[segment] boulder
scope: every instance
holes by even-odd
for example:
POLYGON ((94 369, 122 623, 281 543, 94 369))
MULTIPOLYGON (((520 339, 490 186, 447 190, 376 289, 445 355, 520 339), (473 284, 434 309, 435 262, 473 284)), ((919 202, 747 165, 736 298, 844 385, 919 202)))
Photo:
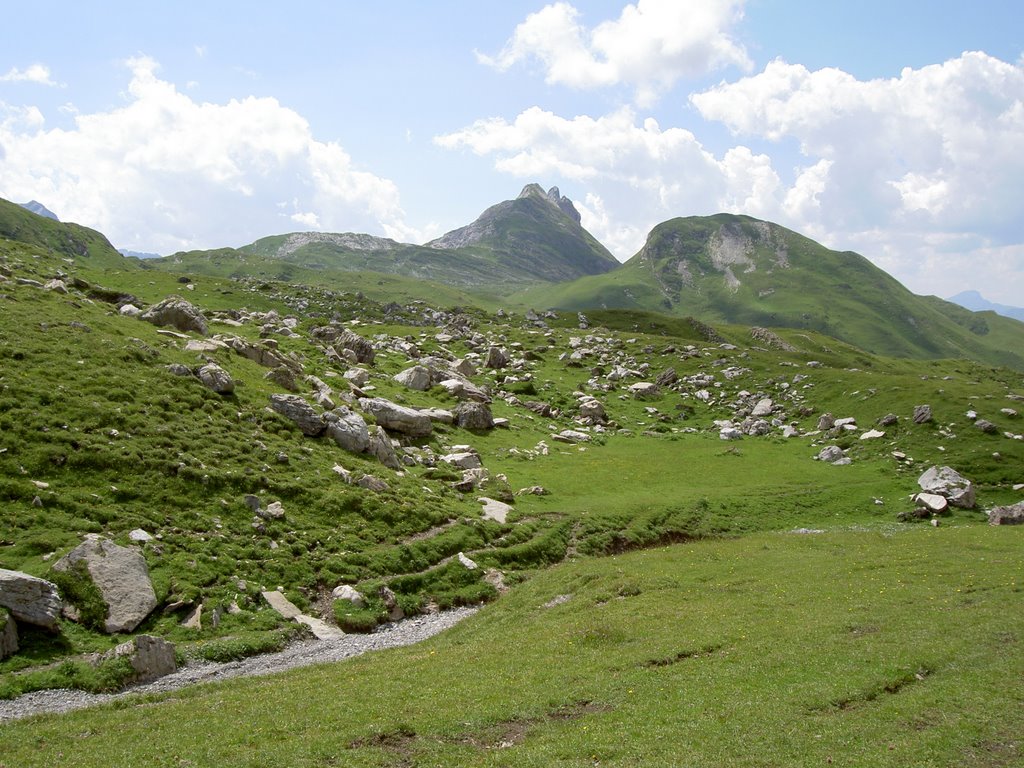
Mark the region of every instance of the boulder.
POLYGON ((479 500, 483 506, 482 513, 483 518, 487 520, 493 520, 499 523, 504 524, 509 513, 513 511, 513 507, 506 503, 486 497, 480 497, 479 500))
POLYGON ((478 568, 478 564, 467 556, 462 552, 458 552, 457 557, 458 561, 468 570, 475 570, 478 568))
POLYGON ((170 296, 148 309, 140 315, 141 319, 161 327, 170 326, 182 332, 195 332, 207 336, 208 330, 206 318, 196 307, 186 300, 178 296, 170 296))
POLYGON ((459 469, 473 469, 482 466, 480 458, 475 452, 458 452, 441 456, 440 460, 459 469))
POLYGON ((914 407, 913 416, 913 422, 916 424, 922 424, 930 422, 933 420, 933 413, 930 405, 924 404, 926 405, 919 405, 914 407))
POLYGON ((988 513, 988 520, 990 525, 1003 525, 1024 524, 1024 501, 1011 505, 993 507, 988 513))
POLYGON ((898 416, 892 413, 888 413, 877 421, 877 424, 882 427, 887 427, 895 425, 898 423, 898 416))
POLYGON ((264 379, 282 388, 292 392, 297 392, 300 388, 296 373, 294 369, 286 365, 279 365, 264 374, 264 379))
POLYGON ((233 392, 235 386, 235 382, 227 371, 215 363, 209 363, 199 368, 197 375, 198 379, 208 388, 217 393, 226 394, 233 392))
POLYGON ((918 479, 918 484, 924 492, 943 496, 953 506, 972 510, 976 504, 976 495, 973 483, 948 466, 933 466, 924 472, 918 479))
POLYGON ((761 398, 751 411, 751 416, 757 418, 762 418, 771 414, 774 407, 773 399, 767 398, 761 398))
POLYGON ((948 502, 946 498, 938 494, 928 493, 921 492, 914 497, 914 501, 932 513, 937 514, 941 514, 947 511, 948 507, 948 502))
POLYGON ((838 446, 833 445, 823 448, 817 455, 817 460, 833 464, 846 458, 845 452, 838 446))
POLYGON ((121 547, 113 542, 96 534, 88 534, 81 544, 54 564, 53 569, 59 572, 71 572, 81 562, 84 566, 108 608, 103 629, 108 633, 129 632, 135 629, 156 606, 157 601, 144 558, 138 549, 121 547))
POLYGON ((115 647, 101 656, 101 661, 127 657, 135 673, 132 677, 132 683, 146 683, 175 672, 177 668, 174 644, 168 641, 148 635, 140 635, 115 647))
POLYGON ((495 346, 490 346, 484 367, 492 369, 499 369, 507 367, 510 361, 507 351, 503 348, 495 346))
POLYGON ((396 470, 400 470, 402 465, 398 458, 390 439, 382 427, 377 426, 368 429, 369 437, 369 444, 368 453, 373 455, 386 467, 396 470))
POLYGON ((365 598, 360 592, 350 585, 339 585, 332 591, 331 596, 333 600, 345 600, 349 602, 356 608, 364 608, 366 605, 365 598))
POLYGON ((372 475, 366 474, 356 481, 356 485, 365 489, 378 493, 387 491, 390 487, 385 481, 372 475))
POLYGON ((298 395, 282 394, 271 394, 270 399, 272 409, 293 421, 306 436, 318 436, 326 430, 326 423, 324 419, 305 399, 298 395))
POLYGON ((631 395, 637 399, 653 399, 659 396, 659 389, 658 385, 652 382, 637 382, 628 388, 631 395))
POLYGON ((576 430, 571 430, 567 429, 550 436, 556 441, 574 444, 584 442, 589 442, 591 438, 590 434, 576 430))
POLYGON ((364 453, 370 449, 370 440, 368 427, 361 415, 343 406, 324 414, 323 419, 327 424, 326 431, 327 436, 334 440, 338 446, 347 451, 355 453, 364 453))
POLYGON ((411 389, 419 391, 425 391, 431 388, 432 382, 432 375, 429 369, 421 365, 416 365, 397 374, 392 378, 397 382, 411 389))
POLYGON ((17 571, 0 569, 0 607, 5 608, 13 617, 19 621, 53 630, 57 628, 57 621, 63 607, 56 585, 49 581, 17 571))
POLYGON ((466 401, 459 404, 453 411, 457 426, 464 429, 473 430, 488 430, 494 428, 494 420, 489 406, 485 403, 473 401, 466 401))
POLYGON ((580 402, 580 416, 593 422, 602 424, 606 422, 607 418, 606 410, 601 402, 594 398, 590 398, 580 402))
POLYGON ((466 379, 455 377, 446 378, 439 382, 440 386, 453 396, 461 400, 471 400, 479 402, 490 402, 490 396, 485 389, 474 384, 466 379))
POLYGON ((373 416, 377 424, 387 430, 407 435, 411 437, 426 437, 432 434, 433 427, 429 416, 415 409, 399 405, 383 398, 359 398, 359 405, 366 412, 373 416))
POLYGON ((388 611, 390 621, 399 621, 405 617, 404 611, 400 605, 394 592, 385 585, 381 585, 378 589, 378 594, 388 611))
POLYGON ((975 426, 983 432, 987 434, 996 434, 1000 431, 997 425, 985 419, 977 419, 975 426))
POLYGON ((4 609, 0 607, 0 660, 7 658, 17 652, 19 648, 18 641, 17 625, 13 617, 4 609))
POLYGON ((818 419, 817 428, 820 431, 826 431, 834 427, 835 419, 832 413, 825 413, 818 419))

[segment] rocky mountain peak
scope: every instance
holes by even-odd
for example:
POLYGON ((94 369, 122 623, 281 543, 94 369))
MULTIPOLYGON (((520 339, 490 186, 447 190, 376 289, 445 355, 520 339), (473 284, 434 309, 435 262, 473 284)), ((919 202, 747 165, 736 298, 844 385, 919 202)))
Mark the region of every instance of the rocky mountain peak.
POLYGON ((577 224, 581 224, 581 217, 571 200, 567 197, 563 196, 557 186, 552 186, 546 193, 538 183, 530 183, 525 186, 517 198, 521 199, 534 197, 545 200, 553 205, 574 220, 577 224))

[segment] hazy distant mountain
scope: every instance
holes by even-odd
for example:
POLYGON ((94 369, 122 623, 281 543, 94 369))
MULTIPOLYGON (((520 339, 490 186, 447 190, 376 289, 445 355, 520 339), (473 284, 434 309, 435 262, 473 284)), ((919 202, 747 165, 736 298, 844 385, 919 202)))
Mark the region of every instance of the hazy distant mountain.
POLYGON ((993 311, 1006 317, 1024 321, 1024 308, 1016 307, 994 303, 987 300, 977 291, 970 290, 959 293, 948 300, 973 311, 993 311))
POLYGON ((51 219, 55 221, 59 221, 59 217, 38 201, 32 200, 26 203, 20 204, 20 206, 38 215, 51 219))
POLYGON ((123 256, 141 259, 150 259, 161 258, 160 254, 149 252, 142 252, 123 249, 117 249, 123 256))

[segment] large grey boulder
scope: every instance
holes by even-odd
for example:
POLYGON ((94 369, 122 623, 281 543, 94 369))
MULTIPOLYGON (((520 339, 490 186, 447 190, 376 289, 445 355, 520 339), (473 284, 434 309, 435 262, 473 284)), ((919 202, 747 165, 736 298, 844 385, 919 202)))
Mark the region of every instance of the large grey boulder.
POLYGON ((270 397, 272 409, 293 421, 305 435, 315 437, 323 433, 327 425, 323 417, 302 397, 298 395, 278 394, 272 394, 270 397))
POLYGON ((604 424, 607 419, 606 411, 602 403, 593 397, 580 402, 580 416, 585 419, 589 419, 593 424, 604 424))
POLYGON ((510 361, 509 355, 505 349, 497 346, 491 346, 488 351, 485 367, 492 369, 501 369, 507 367, 510 361))
POLYGON ((359 404, 363 411, 373 416, 377 424, 387 430, 407 435, 411 437, 426 437, 432 434, 433 427, 429 416, 417 410, 399 405, 383 398, 359 398, 359 404))
POLYGON ((81 562, 108 607, 103 629, 108 633, 132 632, 158 604, 144 558, 138 549, 122 547, 96 534, 87 534, 85 541, 54 564, 53 569, 59 572, 72 572, 81 562))
POLYGON ((382 427, 375 426, 369 429, 369 436, 370 442, 368 452, 373 455, 386 467, 396 470, 400 470, 402 465, 398 458, 390 439, 382 427))
POLYGON ((57 621, 63 606, 56 585, 49 581, 17 571, 0 569, 0 607, 7 609, 14 618, 24 623, 40 626, 52 630, 57 628, 57 621))
POLYGON ((994 507, 988 513, 988 520, 990 525, 1005 525, 1024 524, 1024 501, 1011 505, 994 507))
POLYGON ((207 321, 202 312, 189 302, 181 297, 172 295, 153 306, 141 314, 140 318, 158 326, 171 326, 182 332, 196 332, 207 336, 208 330, 207 321))
POLYGON ((397 374, 392 378, 397 382, 411 389, 419 391, 425 391, 431 388, 432 382, 432 374, 429 368, 422 365, 416 365, 397 374))
POLYGON ((933 415, 931 406, 927 404, 914 406, 913 417, 913 422, 916 424, 922 424, 931 422, 933 419, 933 415))
POLYGON ((966 509, 973 509, 976 504, 976 495, 973 483, 948 466, 933 466, 924 472, 918 479, 919 486, 925 492, 939 495, 945 497, 950 505, 966 509))
POLYGON ((109 660, 127 657, 134 671, 131 682, 136 683, 146 683, 175 672, 177 669, 174 644, 168 641, 148 635, 141 635, 115 647, 101 656, 101 660, 109 660))
POLYGON ((473 401, 466 401, 459 404, 453 411, 457 426, 464 429, 475 430, 488 430, 494 428, 494 420, 489 406, 484 403, 473 401))
POLYGON ((4 609, 0 607, 0 660, 7 658, 17 652, 19 647, 18 642, 17 626, 13 617, 4 609))
POLYGON ((235 382, 227 371, 215 363, 209 363, 198 369, 197 376, 206 387, 219 394, 227 394, 233 392, 235 387, 235 382))
POLYGON ((323 419, 326 423, 326 435, 335 441, 339 447, 347 451, 355 453, 363 453, 369 450, 370 442, 368 427, 362 416, 345 406, 343 406, 324 414, 323 419))

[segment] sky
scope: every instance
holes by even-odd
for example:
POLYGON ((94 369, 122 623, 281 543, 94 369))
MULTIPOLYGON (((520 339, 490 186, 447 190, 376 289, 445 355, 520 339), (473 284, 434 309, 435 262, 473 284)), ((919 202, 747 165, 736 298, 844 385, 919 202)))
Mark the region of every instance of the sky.
POLYGON ((0 196, 15 202, 40 201, 63 219, 99 229, 119 248, 154 253, 244 245, 266 235, 297 231, 364 232, 418 244, 473 221, 489 205, 515 197, 527 182, 557 187, 575 202, 585 227, 623 261, 636 254, 653 226, 670 218, 728 211, 774 221, 834 248, 859 252, 919 294, 949 296, 970 288, 999 303, 1024 306, 1024 8, 1018 0, 861 0, 857 3, 824 3, 819 0, 574 0, 561 1, 397 0, 269 3, 252 1, 58 2, 8 6, 0 58, 0 196))

